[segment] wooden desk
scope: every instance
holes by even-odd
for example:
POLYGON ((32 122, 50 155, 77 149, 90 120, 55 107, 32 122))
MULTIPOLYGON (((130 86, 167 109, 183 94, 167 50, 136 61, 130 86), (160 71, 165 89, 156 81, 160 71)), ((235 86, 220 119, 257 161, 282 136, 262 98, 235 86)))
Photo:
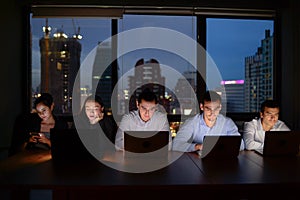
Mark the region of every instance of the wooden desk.
POLYGON ((0 178, 2 174, 3 175, 13 172, 17 171, 16 170, 24 168, 33 166, 46 161, 51 160, 51 155, 49 150, 33 150, 31 151, 23 151, 13 156, 12 156, 0 161, 0 178))
MULTIPOLYGON (((57 163, 50 160, 42 162, 14 170, 6 174, 2 174, 0 182, 0 187, 13 190, 19 192, 13 194, 27 195, 26 191, 33 189, 50 189, 54 191, 53 195, 55 199, 64 199, 67 197, 70 199, 86 199, 87 190, 90 198, 99 199, 99 195, 102 197, 123 197, 138 198, 134 194, 135 190, 144 193, 146 199, 152 199, 157 198, 157 194, 165 193, 165 195, 183 193, 181 192, 191 190, 190 186, 205 185, 209 185, 209 181, 188 156, 187 154, 183 154, 178 159, 168 166, 156 171, 145 173, 127 173, 113 169, 97 161, 87 161, 67 163, 57 163)), ((111 162, 115 160, 111 156, 103 158, 111 162)), ((119 151, 115 156, 115 159, 120 157, 119 151)), ((172 154, 179 154, 176 152, 169 152, 172 154)), ((17 200, 20 196, 16 195, 17 200)))
POLYGON ((300 195, 300 157, 263 157, 252 151, 241 151, 237 159, 230 159, 212 160, 200 159, 197 154, 189 153, 189 156, 199 168, 207 178, 213 182, 212 187, 224 188, 224 194, 233 195, 237 198, 256 199, 299 199, 300 195))
MULTIPOLYGON (((169 198, 179 197, 184 198, 194 198, 198 196, 201 198, 218 199, 226 197, 233 199, 299 199, 300 179, 299 180, 300 165, 300 157, 292 158, 279 158, 267 159, 263 158, 251 151, 242 151, 236 160, 203 160, 199 158, 197 154, 189 153, 185 153, 170 165, 155 171, 144 173, 129 173, 116 170, 109 167, 97 161, 88 161, 73 163, 58 164, 49 159, 49 153, 39 154, 41 156, 33 155, 22 155, 33 158, 33 156, 39 158, 37 163, 20 163, 19 167, 15 166, 12 170, 8 170, 9 164, 15 163, 17 165, 19 155, 0 162, 0 168, 1 172, 0 181, 0 189, 4 189, 14 191, 12 197, 16 199, 24 198, 31 189, 46 189, 53 190, 53 199, 94 199, 105 198, 156 199, 166 194, 169 198)), ((108 162, 117 162, 121 156, 117 153, 103 158, 108 162)), ((120 160, 120 164, 124 165, 123 161, 120 160)), ((175 154, 179 152, 169 152, 175 154)))

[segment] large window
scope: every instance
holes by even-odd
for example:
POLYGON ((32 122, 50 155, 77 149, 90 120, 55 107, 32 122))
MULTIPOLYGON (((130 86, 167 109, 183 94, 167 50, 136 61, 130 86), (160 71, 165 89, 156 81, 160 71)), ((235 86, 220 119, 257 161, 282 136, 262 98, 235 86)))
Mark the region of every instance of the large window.
POLYGON ((132 99, 138 96, 144 86, 153 88, 157 95, 160 103, 166 112, 171 115, 178 114, 188 115, 197 113, 197 107, 195 91, 196 91, 196 59, 195 52, 197 40, 196 39, 196 17, 192 16, 144 15, 125 15, 119 20, 118 33, 124 33, 125 37, 120 37, 118 45, 119 53, 119 77, 122 81, 118 86, 120 98, 124 103, 119 105, 119 114, 123 114, 128 110, 134 109, 136 104, 132 99), (177 48, 184 48, 187 54, 193 56, 189 58, 179 53, 177 48), (195 42, 190 44, 189 48, 184 47, 188 43, 183 40, 190 40, 195 42), (128 43, 128 40, 133 35, 137 36, 128 43), (127 36, 125 32, 129 32, 127 36))
MULTIPOLYGON (((273 60, 274 38, 274 20, 236 19, 212 18, 207 18, 207 51, 214 61, 222 78, 222 82, 212 82, 213 88, 223 94, 223 99, 226 99, 227 105, 227 112, 255 112, 259 111, 261 103, 266 99, 273 99, 273 85, 274 77, 273 73, 274 65, 273 60)), ((207 83, 215 76, 216 72, 207 67, 207 83)))
POLYGON ((65 113, 69 114, 72 113, 72 95, 77 74, 80 82, 80 95, 82 99, 91 93, 92 87, 92 71, 85 68, 92 67, 97 64, 94 53, 97 48, 98 44, 111 36, 111 19, 93 18, 80 18, 64 17, 62 18, 31 18, 32 50, 32 97, 34 98, 42 92, 48 92, 53 95, 55 102, 55 112, 59 114, 65 113), (88 67, 79 67, 85 62, 88 67))
POLYGON ((111 114, 122 115, 135 107, 134 98, 140 92, 144 85, 151 87, 157 94, 163 109, 171 116, 181 115, 188 116, 199 112, 197 99, 204 93, 205 88, 217 90, 223 96, 226 112, 257 112, 260 104, 264 99, 273 98, 274 87, 273 86, 275 65, 273 55, 275 41, 274 34, 274 21, 271 15, 252 19, 244 14, 247 18, 238 18, 236 12, 231 16, 221 17, 216 10, 212 17, 206 13, 195 13, 191 10, 190 14, 179 14, 160 11, 159 15, 149 12, 141 13, 127 12, 123 9, 121 15, 111 17, 108 10, 107 17, 99 16, 74 16, 74 12, 68 16, 67 12, 62 16, 45 16, 37 14, 31 18, 32 58, 32 98, 42 92, 50 92, 55 96, 56 112, 60 114, 71 114, 74 110, 78 111, 81 107, 73 108, 72 103, 75 97, 82 100, 91 93, 97 93, 103 97, 107 112, 111 114), (204 86, 200 84, 200 78, 205 82, 204 86))

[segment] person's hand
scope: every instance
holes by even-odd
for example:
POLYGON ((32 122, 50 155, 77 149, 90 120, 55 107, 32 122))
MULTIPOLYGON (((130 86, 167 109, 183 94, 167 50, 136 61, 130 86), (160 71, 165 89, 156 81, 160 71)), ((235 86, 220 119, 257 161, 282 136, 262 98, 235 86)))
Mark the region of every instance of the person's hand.
POLYGON ((104 115, 105 114, 101 112, 100 114, 99 112, 99 114, 94 120, 90 121, 91 124, 95 124, 99 122, 99 121, 103 119, 104 115))
POLYGON ((196 144, 195 147, 196 152, 198 150, 202 150, 203 145, 201 144, 196 144))
POLYGON ((51 146, 50 141, 45 135, 44 133, 39 133, 39 135, 38 142, 48 144, 50 146, 51 146))
POLYGON ((29 142, 32 143, 38 143, 40 138, 40 134, 38 133, 31 132, 30 135, 29 142))

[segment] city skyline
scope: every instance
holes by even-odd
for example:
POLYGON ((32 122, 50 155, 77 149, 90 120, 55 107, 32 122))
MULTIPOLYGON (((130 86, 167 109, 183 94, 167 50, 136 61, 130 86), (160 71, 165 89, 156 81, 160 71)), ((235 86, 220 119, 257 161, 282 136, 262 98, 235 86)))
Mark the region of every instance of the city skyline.
MULTIPOLYGON (((273 21, 259 20, 261 21, 245 20, 228 20, 210 19, 207 27, 207 50, 210 55, 216 64, 224 80, 237 79, 244 79, 244 61, 245 57, 255 54, 256 50, 260 45, 261 40, 264 39, 264 35, 265 29, 271 29, 271 33, 273 34, 273 21), (239 49, 237 52, 227 50, 232 48, 239 49), (215 28, 222 29, 222 34, 215 28), (232 42, 232 40, 240 41, 238 42, 232 42), (210 42, 210 40, 214 40, 214 42, 210 42), (226 58, 233 58, 231 59, 223 59, 226 58)), ((109 20, 89 19, 80 19, 75 20, 67 19, 49 19, 49 26, 53 27, 52 34, 58 29, 62 28, 64 32, 71 36, 80 25, 80 34, 84 36, 80 42, 83 47, 81 58, 81 62, 85 59, 88 54, 97 46, 100 41, 103 41, 109 37, 110 33, 109 31, 105 32, 104 30, 109 30, 110 24, 109 20), (85 24, 86 28, 81 26, 85 24), (101 30, 103 31, 94 31, 97 30, 101 30)), ((40 68, 38 40, 43 37, 42 26, 45 26, 45 19, 32 19, 32 39, 33 43, 32 50, 32 70, 34 71, 33 76, 38 73, 39 68, 40 68)), ((129 70, 127 68, 133 67, 135 62, 139 59, 142 58, 148 59, 153 58, 157 59, 160 63, 166 63, 163 61, 168 59, 168 55, 160 58, 160 54, 149 50, 143 50, 145 51, 136 54, 132 53, 124 56, 122 59, 122 63, 119 63, 122 72, 129 70)), ((157 24, 158 27, 167 24, 171 17, 165 19, 163 24, 158 20, 151 24, 147 23, 151 17, 137 18, 130 16, 126 22, 133 18, 131 26, 123 22, 123 31, 132 28, 140 26, 145 22, 143 26, 157 24)), ((195 23, 194 18, 181 18, 183 22, 188 23, 188 27, 184 27, 184 23, 179 24, 184 28, 188 29, 187 34, 193 37, 195 30, 190 29, 190 26, 195 23)), ((190 68, 185 60, 179 61, 171 65, 182 73, 190 68)), ((178 29, 170 22, 167 28, 178 29)), ((33 83, 37 83, 39 82, 33 79, 33 83)), ((126 20, 125 16, 122 21, 126 20)))

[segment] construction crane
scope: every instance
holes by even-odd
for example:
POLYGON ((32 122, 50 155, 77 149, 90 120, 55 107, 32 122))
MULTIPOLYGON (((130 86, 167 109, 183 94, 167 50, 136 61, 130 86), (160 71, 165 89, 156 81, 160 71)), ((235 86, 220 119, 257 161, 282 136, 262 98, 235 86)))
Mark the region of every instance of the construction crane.
POLYGON ((82 39, 82 35, 80 35, 80 28, 79 26, 77 30, 76 31, 76 27, 73 17, 72 20, 74 31, 75 35, 74 33, 73 38, 80 40, 82 39))

